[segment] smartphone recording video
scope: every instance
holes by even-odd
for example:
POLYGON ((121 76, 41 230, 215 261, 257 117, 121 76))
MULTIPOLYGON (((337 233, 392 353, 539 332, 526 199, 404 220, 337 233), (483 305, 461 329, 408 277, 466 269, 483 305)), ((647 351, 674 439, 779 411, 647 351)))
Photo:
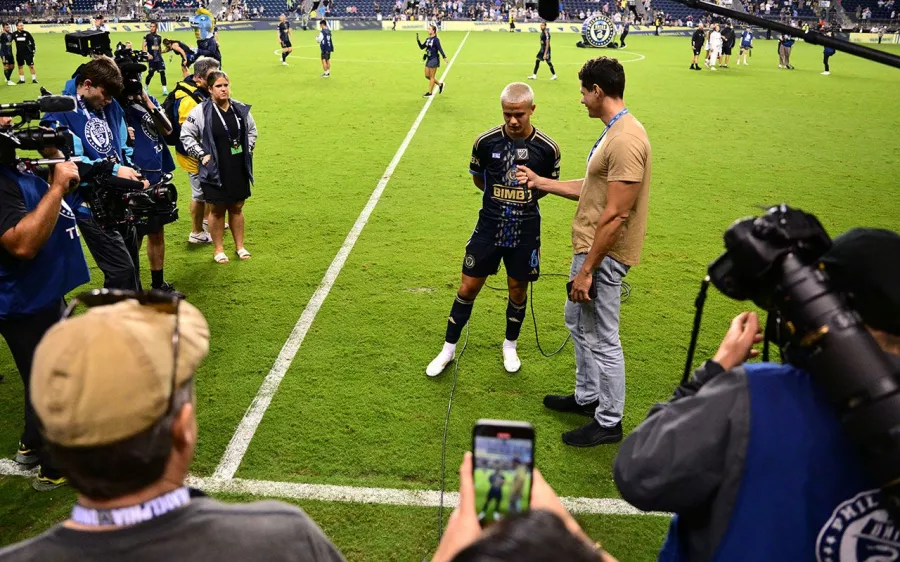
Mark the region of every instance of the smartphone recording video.
POLYGON ((473 431, 473 476, 478 517, 482 527, 486 527, 508 515, 523 512, 529 509, 532 485, 532 474, 534 463, 534 427, 525 422, 494 420, 479 420, 473 431))

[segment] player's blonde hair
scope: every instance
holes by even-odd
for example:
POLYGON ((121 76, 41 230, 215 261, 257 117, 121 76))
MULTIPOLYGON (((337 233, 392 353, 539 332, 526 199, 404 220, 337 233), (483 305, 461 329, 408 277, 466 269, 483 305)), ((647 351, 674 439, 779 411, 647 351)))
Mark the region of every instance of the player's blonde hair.
POLYGON ((502 92, 500 97, 501 103, 516 104, 527 103, 529 106, 534 104, 534 93, 532 89, 528 84, 520 82, 514 82, 506 86, 502 92))

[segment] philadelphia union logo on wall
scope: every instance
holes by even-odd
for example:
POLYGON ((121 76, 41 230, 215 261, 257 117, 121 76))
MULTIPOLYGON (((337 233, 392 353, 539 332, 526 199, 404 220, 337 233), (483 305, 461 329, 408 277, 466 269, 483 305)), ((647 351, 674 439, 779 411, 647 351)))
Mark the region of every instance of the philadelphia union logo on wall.
POLYGON ((882 505, 879 490, 869 490, 861 493, 839 505, 835 510, 818 535, 816 547, 817 562, 839 562, 843 560, 883 560, 887 561, 900 560, 900 529, 890 519, 886 510, 882 505))
POLYGON ((108 154, 112 149, 112 133, 107 123, 103 120, 96 118, 92 118, 85 124, 85 138, 88 144, 97 152, 103 154, 108 154))
POLYGON ((614 23, 610 17, 601 14, 593 16, 585 20, 582 26, 582 35, 585 43, 593 47, 601 48, 607 46, 613 41, 616 32, 614 23))

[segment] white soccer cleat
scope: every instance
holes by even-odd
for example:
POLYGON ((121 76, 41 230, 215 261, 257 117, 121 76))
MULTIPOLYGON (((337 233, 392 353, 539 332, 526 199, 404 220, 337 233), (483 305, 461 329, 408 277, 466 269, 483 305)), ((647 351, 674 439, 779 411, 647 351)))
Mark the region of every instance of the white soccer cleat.
POLYGON ((521 362, 517 354, 515 342, 504 341, 502 349, 503 361, 505 370, 511 374, 519 371, 521 367, 521 362))
POLYGON ((551 80, 556 80, 558 79, 557 75, 553 74, 555 75, 552 75, 551 80))
POLYGON ((830 72, 829 71, 825 71, 820 74, 826 76, 830 75, 830 72))
POLYGON ((168 91, 166 87, 165 86, 162 90, 162 94, 164 95, 168 95, 169 92, 168 91))
POLYGON ((534 74, 531 75, 526 78, 530 80, 534 80, 536 79, 536 75, 534 74))
POLYGON ((453 361, 455 354, 455 344, 445 343, 443 348, 439 354, 431 362, 426 369, 426 375, 430 377, 434 377, 439 375, 443 372, 447 365, 453 361))
POLYGON ((712 71, 717 71, 717 68, 715 66, 711 66, 710 69, 712 71))

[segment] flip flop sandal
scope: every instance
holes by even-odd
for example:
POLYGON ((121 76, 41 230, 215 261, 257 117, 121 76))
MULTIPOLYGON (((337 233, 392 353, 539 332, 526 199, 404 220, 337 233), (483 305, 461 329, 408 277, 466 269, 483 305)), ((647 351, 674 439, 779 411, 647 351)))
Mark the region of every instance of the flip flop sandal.
POLYGON ((236 251, 236 252, 238 256, 239 256, 241 260, 247 260, 251 258, 251 255, 249 251, 248 252, 245 248, 241 248, 236 251))
POLYGON ((229 260, 225 253, 221 252, 214 256, 214 260, 218 263, 221 264, 225 264, 229 262, 229 260))

